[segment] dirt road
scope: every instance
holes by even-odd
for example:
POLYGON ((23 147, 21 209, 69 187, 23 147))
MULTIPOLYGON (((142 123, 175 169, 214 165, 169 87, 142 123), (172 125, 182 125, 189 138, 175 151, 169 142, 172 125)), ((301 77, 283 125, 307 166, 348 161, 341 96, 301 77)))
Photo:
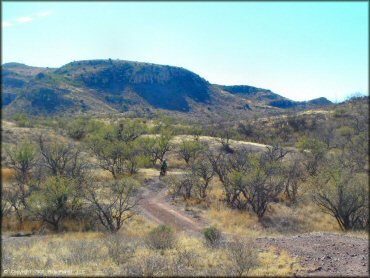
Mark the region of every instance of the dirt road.
MULTIPOLYGON (((298 258, 302 269, 295 275, 300 276, 368 276, 369 272, 368 268, 369 248, 367 239, 340 234, 322 233, 301 234, 301 235, 278 237, 270 237, 258 238, 254 241, 255 247, 261 250, 266 250, 274 246, 279 250, 286 250, 292 256, 298 258)), ((185 231, 191 234, 198 234, 207 225, 204 221, 195 218, 191 216, 171 205, 165 195, 165 189, 163 184, 158 178, 154 178, 147 183, 147 187, 142 195, 142 199, 139 206, 141 213, 151 220, 157 223, 169 225, 175 227, 177 231, 185 231)))
POLYGON ((194 218, 184 212, 177 210, 174 206, 170 205, 166 198, 165 194, 166 190, 162 182, 158 178, 154 178, 148 182, 146 186, 146 190, 142 194, 142 198, 139 204, 139 209, 142 214, 151 220, 159 224, 163 224, 168 225, 174 227, 178 231, 185 231, 189 233, 194 234, 198 233, 202 230, 205 225, 205 223, 194 218))

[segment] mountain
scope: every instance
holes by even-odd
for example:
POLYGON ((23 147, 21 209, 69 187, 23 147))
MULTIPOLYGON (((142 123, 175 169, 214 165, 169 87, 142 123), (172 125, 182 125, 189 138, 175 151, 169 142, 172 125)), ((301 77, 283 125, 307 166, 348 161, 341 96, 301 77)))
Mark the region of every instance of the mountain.
POLYGON ((217 85, 220 88, 232 94, 235 94, 247 99, 262 103, 270 106, 284 109, 295 108, 303 109, 312 108, 316 106, 326 106, 332 104, 330 101, 323 97, 322 97, 308 101, 295 101, 288 99, 269 90, 245 85, 235 85, 231 86, 217 85))
POLYGON ((159 110, 188 113, 209 114, 237 114, 248 115, 264 111, 277 112, 282 109, 293 108, 298 108, 302 109, 331 104, 327 99, 322 98, 306 102, 296 102, 283 97, 268 90, 245 85, 239 86, 227 86, 212 84, 198 75, 184 68, 164 65, 107 59, 109 60, 97 60, 75 61, 58 68, 49 68, 33 67, 17 63, 9 63, 2 65, 2 109, 5 114, 13 114, 21 111, 35 115, 48 115, 68 113, 115 113, 129 111, 138 111, 147 112, 159 110))

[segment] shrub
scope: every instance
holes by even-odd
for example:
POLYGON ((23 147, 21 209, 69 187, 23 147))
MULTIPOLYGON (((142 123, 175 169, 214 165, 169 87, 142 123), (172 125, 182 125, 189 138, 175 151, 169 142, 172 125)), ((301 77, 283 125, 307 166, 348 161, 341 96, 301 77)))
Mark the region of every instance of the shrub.
POLYGON ((199 267, 198 263, 200 258, 199 259, 199 255, 193 250, 191 249, 187 249, 178 246, 176 249, 176 254, 173 259, 172 264, 172 271, 174 275, 179 276, 184 276, 186 277, 194 275, 194 271, 199 267))
POLYGON ((135 251, 134 247, 127 242, 126 239, 116 234, 114 234, 107 237, 104 242, 107 247, 109 257, 118 265, 122 264, 128 261, 133 255, 135 251))
POLYGON ((258 257, 256 251, 254 250, 249 242, 240 240, 235 240, 227 244, 227 253, 229 257, 232 264, 233 271, 235 271, 238 276, 248 275, 248 273, 250 270, 258 265, 258 257))
POLYGON ((89 187, 86 189, 85 196, 86 200, 90 203, 90 207, 94 213, 97 219, 104 227, 108 232, 115 233, 119 231, 126 220, 130 219, 135 213, 133 209, 137 204, 139 199, 137 197, 137 189, 139 184, 135 179, 127 178, 120 181, 116 180, 112 182, 102 183, 97 182, 91 183, 89 187))
POLYGON ((147 244, 150 248, 163 250, 164 249, 170 249, 174 247, 176 242, 176 240, 175 235, 171 227, 169 227, 165 225, 159 225, 159 226, 153 229, 148 235, 147 240, 147 244))
POLYGON ((368 215, 368 185, 367 174, 363 173, 354 173, 351 168, 343 166, 343 162, 337 157, 333 155, 321 169, 317 177, 313 180, 314 184, 313 201, 326 213, 334 217, 343 231, 355 229, 367 229, 369 224, 368 215))
POLYGON ((82 118, 78 118, 73 120, 67 124, 67 134, 72 138, 76 140, 80 140, 84 138, 86 134, 87 125, 88 123, 87 119, 82 118))
POLYGON ((65 264, 70 265, 81 265, 93 262, 96 262, 102 259, 100 253, 99 254, 100 248, 96 243, 97 242, 81 241, 71 241, 68 249, 70 249, 70 254, 68 255, 62 255, 61 259, 65 264))
POLYGON ((13 120, 16 122, 19 127, 33 127, 33 122, 31 118, 27 115, 23 113, 18 113, 13 116, 13 120))
POLYGON ((220 244, 222 239, 222 235, 220 231, 215 227, 211 226, 203 230, 203 234, 205 238, 207 245, 209 245, 211 247, 218 247, 220 244))
POLYGON ((198 157, 203 148, 203 145, 197 140, 191 140, 193 141, 187 140, 182 140, 181 144, 179 146, 178 152, 178 156, 181 158, 188 164, 192 161, 198 157))
POLYGON ((127 264, 123 267, 124 275, 127 276, 135 277, 142 276, 150 277, 159 276, 168 276, 169 270, 170 261, 168 257, 161 256, 160 254, 155 254, 141 257, 139 261, 134 261, 127 264))
POLYGON ((72 212, 74 207, 78 202, 79 197, 77 195, 77 185, 75 180, 62 177, 63 176, 50 176, 40 185, 40 189, 36 191, 33 191, 28 200, 27 208, 29 209, 32 214, 45 223, 52 225, 55 231, 61 231, 62 225, 65 218, 72 212))

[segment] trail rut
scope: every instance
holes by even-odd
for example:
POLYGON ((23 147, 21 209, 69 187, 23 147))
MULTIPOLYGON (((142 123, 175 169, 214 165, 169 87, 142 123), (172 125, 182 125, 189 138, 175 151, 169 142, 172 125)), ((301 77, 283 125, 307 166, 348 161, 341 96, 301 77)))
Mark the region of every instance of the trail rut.
POLYGON ((151 220, 159 224, 163 224, 168 225, 173 227, 179 231, 184 231, 190 233, 198 233, 204 228, 205 224, 182 211, 178 211, 175 207, 171 206, 165 199, 165 193, 166 189, 164 188, 162 183, 159 178, 155 178, 147 183, 147 191, 143 192, 141 201, 140 202, 140 209, 141 213, 151 220))

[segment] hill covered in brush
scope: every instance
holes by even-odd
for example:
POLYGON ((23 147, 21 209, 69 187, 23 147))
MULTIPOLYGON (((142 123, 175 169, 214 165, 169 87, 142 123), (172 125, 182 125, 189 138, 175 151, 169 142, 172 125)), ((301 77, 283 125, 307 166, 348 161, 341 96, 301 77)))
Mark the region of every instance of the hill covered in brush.
POLYGON ((96 113, 108 113, 123 112, 133 110, 149 111, 162 110, 189 113, 233 113, 252 114, 263 110, 276 111, 283 109, 297 108, 302 109, 331 104, 327 99, 322 98, 306 102, 297 102, 283 97, 268 90, 245 85, 241 86, 226 86, 211 84, 206 80, 198 75, 184 68, 165 65, 107 59, 109 60, 97 60, 75 61, 58 68, 49 68, 33 67, 17 63, 7 63, 2 66, 2 108, 6 115, 21 112, 35 115, 42 114, 79 113, 91 112, 96 113))

